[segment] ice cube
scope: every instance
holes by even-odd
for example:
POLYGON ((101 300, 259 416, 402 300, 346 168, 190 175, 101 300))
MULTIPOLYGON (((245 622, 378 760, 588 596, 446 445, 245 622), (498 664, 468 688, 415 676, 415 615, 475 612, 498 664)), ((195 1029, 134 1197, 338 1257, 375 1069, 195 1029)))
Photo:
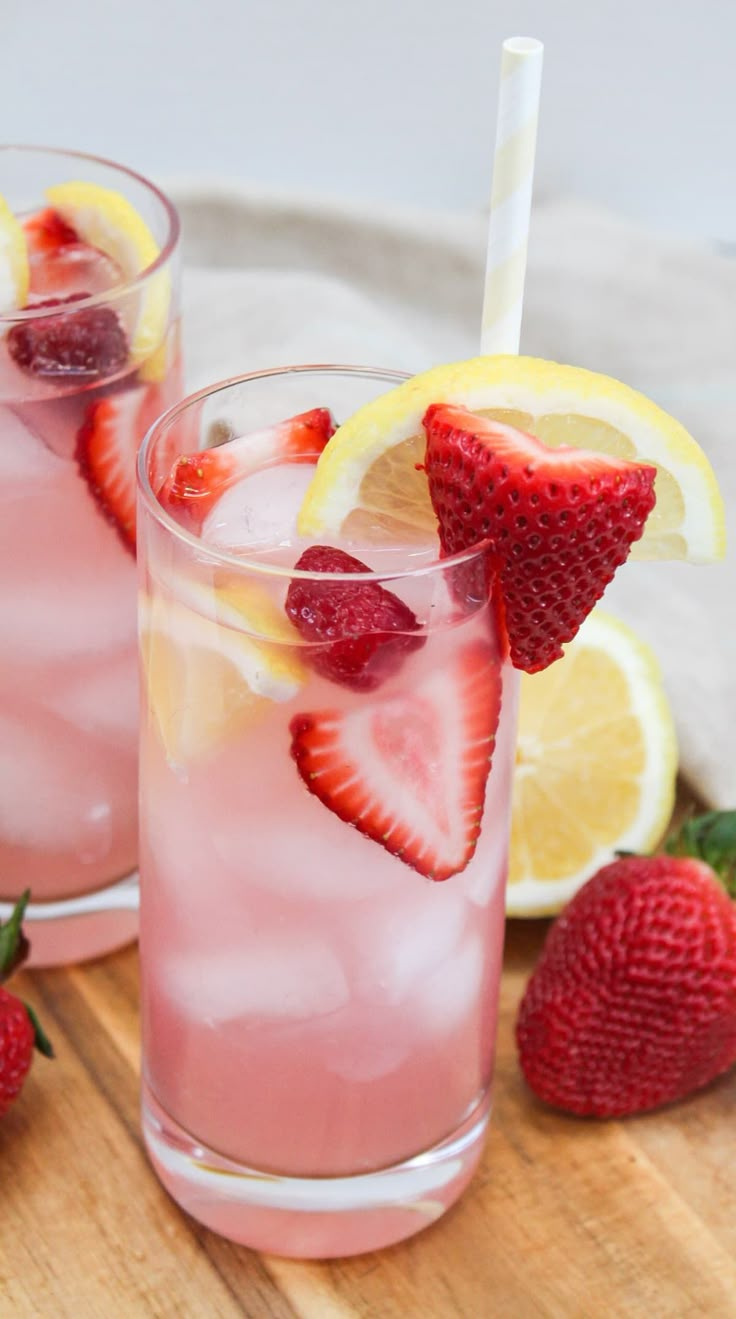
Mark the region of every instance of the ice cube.
POLYGON ((94 294, 104 292, 123 283, 122 273, 116 263, 98 249, 77 241, 48 251, 39 252, 31 261, 31 287, 36 299, 45 299, 53 297, 68 297, 74 294, 94 294))
POLYGON ((402 1001, 449 956, 461 936, 468 909, 462 891, 451 882, 434 883, 404 868, 401 885, 397 884, 390 898, 380 905, 363 903, 351 936, 354 952, 351 985, 356 996, 370 1003, 396 1004, 402 1001))
POLYGON ((393 894, 404 881, 417 881, 401 862, 322 805, 304 786, 289 755, 290 737, 288 727, 291 709, 279 707, 270 719, 253 728, 246 756, 236 744, 227 754, 212 791, 212 825, 209 842, 214 863, 223 865, 243 882, 288 900, 352 904, 393 894))
MULTIPOLYGON (((65 465, 62 460, 45 446, 43 442, 11 407, 0 407, 0 501, 4 502, 21 498, 30 499, 49 482, 64 474, 65 465)), ((34 516, 29 509, 28 516, 34 516)))
MULTIPOLYGON (((436 967, 431 975, 425 978, 418 989, 416 1000, 422 1016, 433 1033, 449 1033, 459 1029, 465 1019, 478 1006, 484 978, 484 944, 480 932, 467 935, 453 953, 436 967)), ((492 1012, 492 1006, 489 1002, 487 1010, 492 1012)))
POLYGON ((0 707, 0 837, 8 844, 56 852, 72 851, 85 864, 106 856, 113 836, 115 808, 130 818, 135 810, 135 756, 132 748, 129 756, 111 755, 109 746, 79 730, 41 706, 20 704, 11 694, 12 705, 0 707))
POLYGON ((135 651, 132 646, 98 656, 86 662, 77 661, 59 676, 46 696, 46 704, 80 729, 105 736, 134 750, 137 742, 138 708, 138 681, 135 651))
POLYGON ((362 1005, 352 1002, 325 1024, 325 1038, 321 1041, 327 1070, 349 1082, 366 1083, 384 1077, 397 1070, 408 1057, 415 1043, 414 1023, 403 1013, 367 1004, 362 1005))
POLYGON ((3 657, 9 664, 20 662, 42 663, 74 655, 81 656, 135 643, 135 565, 133 556, 124 548, 114 528, 103 517, 75 464, 48 455, 49 477, 41 482, 30 481, 16 499, 4 501, 0 529, 0 591, 3 601, 3 657))
MULTIPOLYGON (((349 991, 341 964, 327 941, 305 930, 294 930, 291 934, 269 931, 249 930, 246 925, 233 945, 166 957, 162 945, 157 952, 160 962, 158 971, 170 994, 189 1013, 198 1019, 215 1024, 243 1017, 303 1021, 338 1011, 349 1001, 349 991)), ((232 914, 229 926, 234 934, 237 920, 232 914)))
POLYGON ((239 481, 225 492, 205 521, 202 533, 203 539, 214 545, 233 548, 273 548, 297 543, 296 520, 307 487, 314 473, 314 465, 309 463, 282 463, 261 470, 239 481))

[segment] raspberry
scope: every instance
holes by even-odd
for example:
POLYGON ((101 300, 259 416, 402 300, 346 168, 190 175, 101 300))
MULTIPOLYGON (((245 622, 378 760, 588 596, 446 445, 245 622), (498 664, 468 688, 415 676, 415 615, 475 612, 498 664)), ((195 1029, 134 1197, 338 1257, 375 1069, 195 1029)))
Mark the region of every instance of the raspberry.
MULTIPOLYGON (((35 377, 56 379, 67 377, 81 383, 113 375, 125 365, 128 355, 128 346, 124 330, 116 313, 108 307, 88 307, 75 312, 69 311, 15 325, 7 336, 8 349, 13 360, 22 370, 35 377)), ((84 294, 76 294, 64 299, 52 299, 36 304, 35 308, 67 307, 83 298, 84 294)))

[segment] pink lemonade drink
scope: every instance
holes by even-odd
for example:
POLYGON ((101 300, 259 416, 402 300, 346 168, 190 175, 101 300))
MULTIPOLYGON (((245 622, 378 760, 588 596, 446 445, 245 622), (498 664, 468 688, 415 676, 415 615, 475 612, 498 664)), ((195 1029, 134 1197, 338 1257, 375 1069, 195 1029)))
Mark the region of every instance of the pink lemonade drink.
MULTIPOLYGON (((4 148, 0 150, 0 588, 4 632, 0 665, 0 902, 10 901, 30 887, 33 908, 78 897, 132 874, 137 864, 137 698, 135 652, 135 452, 147 428, 180 394, 176 290, 177 216, 155 187, 126 170, 86 156, 34 148, 4 148)), ((108 950, 134 937, 137 919, 131 912, 68 917, 58 905, 59 919, 29 922, 34 963, 70 962, 108 950)))
POLYGON ((185 1209, 222 1235, 260 1249, 299 1256, 335 1256, 373 1249, 410 1235, 440 1216, 460 1195, 478 1163, 488 1118, 501 958, 517 677, 505 660, 489 595, 490 567, 484 547, 442 560, 432 531, 404 543, 379 516, 327 547, 297 532, 297 513, 336 415, 340 420, 402 378, 346 368, 314 368, 250 377, 195 397, 155 425, 140 456, 139 536, 143 707, 141 742, 141 933, 144 1051, 144 1131, 150 1157, 163 1184, 185 1209), (171 470, 171 432, 186 427, 192 449, 243 435, 171 470))

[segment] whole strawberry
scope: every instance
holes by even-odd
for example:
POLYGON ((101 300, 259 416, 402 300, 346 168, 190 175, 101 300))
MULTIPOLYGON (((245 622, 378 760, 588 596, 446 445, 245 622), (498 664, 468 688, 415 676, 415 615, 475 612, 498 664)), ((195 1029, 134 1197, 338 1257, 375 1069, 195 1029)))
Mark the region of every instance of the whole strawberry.
POLYGON ((666 854, 650 857, 626 856, 603 868, 578 892, 552 928, 520 1006, 516 1029, 520 1061, 526 1080, 539 1098, 572 1114, 618 1118, 673 1102, 706 1085, 736 1063, 736 907, 727 890, 736 893, 736 811, 708 814, 690 822, 667 846, 666 854))
MULTIPOLYGON (((19 999, 0 987, 0 1118, 4 1115, 20 1092, 31 1065, 34 1047, 48 1057, 53 1056, 53 1051, 32 1010, 19 999)), ((27 955, 29 948, 28 942, 22 932, 21 922, 29 897, 28 891, 20 899, 6 924, 0 923, 0 981, 4 980, 17 968, 27 955)))

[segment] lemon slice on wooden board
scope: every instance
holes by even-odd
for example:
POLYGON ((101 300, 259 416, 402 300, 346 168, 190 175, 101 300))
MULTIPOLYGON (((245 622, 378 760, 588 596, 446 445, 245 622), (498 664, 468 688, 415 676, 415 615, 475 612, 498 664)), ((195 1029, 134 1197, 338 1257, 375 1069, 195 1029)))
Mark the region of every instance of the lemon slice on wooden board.
POLYGON ((263 591, 249 585, 245 591, 226 587, 214 593, 189 583, 186 592, 187 604, 164 595, 140 595, 140 646, 145 687, 153 718, 170 763, 181 767, 217 747, 224 738, 236 737, 244 727, 265 712, 270 702, 286 702, 298 692, 307 675, 291 644, 299 644, 299 636, 263 591))
POLYGON ((528 432, 552 447, 563 444, 656 465, 657 504, 631 557, 711 562, 725 554, 725 524, 723 504, 712 468, 701 448, 680 424, 642 394, 606 376, 578 368, 526 357, 493 356, 440 366, 415 377, 364 406, 338 428, 322 454, 300 510, 299 531, 303 536, 368 535, 374 538, 425 538, 437 529, 422 465, 426 444, 421 420, 430 403, 455 403, 528 432))
POLYGON ((29 286, 29 267, 25 235, 21 225, 3 197, 0 194, 0 314, 5 314, 24 307, 27 301, 29 286))
MULTIPOLYGON (((117 264, 126 279, 133 281, 152 265, 160 254, 160 248, 144 219, 122 193, 95 184, 73 181, 49 187, 45 192, 49 203, 74 230, 83 241, 103 252, 117 264)), ((162 380, 166 370, 165 339, 168 323, 171 294, 171 282, 168 270, 162 270, 148 278, 141 290, 139 307, 131 339, 131 359, 143 365, 146 380, 162 380)))
POLYGON ((561 660, 540 674, 522 675, 506 912, 514 917, 555 914, 599 867, 611 860, 616 849, 646 852, 656 845, 668 825, 674 802, 678 752, 672 716, 661 684, 659 667, 650 649, 625 625, 598 608, 587 618, 561 660))

